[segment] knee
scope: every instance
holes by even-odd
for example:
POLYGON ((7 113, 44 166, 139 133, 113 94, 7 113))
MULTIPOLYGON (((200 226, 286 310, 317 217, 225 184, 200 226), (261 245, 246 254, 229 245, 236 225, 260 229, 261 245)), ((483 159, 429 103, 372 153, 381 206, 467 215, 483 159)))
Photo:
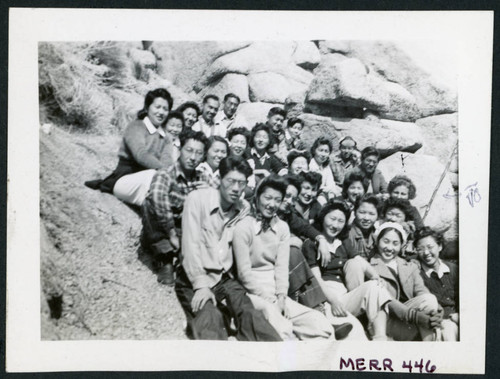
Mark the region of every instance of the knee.
POLYGON ((428 293, 428 294, 421 295, 422 302, 419 308, 420 310, 428 312, 435 311, 437 311, 438 307, 438 305, 437 298, 432 294, 428 293))
POLYGON ((197 312, 191 324, 192 332, 195 339, 204 339, 208 340, 213 339, 227 339, 227 332, 225 328, 224 319, 222 314, 218 308, 209 300, 202 309, 197 312))

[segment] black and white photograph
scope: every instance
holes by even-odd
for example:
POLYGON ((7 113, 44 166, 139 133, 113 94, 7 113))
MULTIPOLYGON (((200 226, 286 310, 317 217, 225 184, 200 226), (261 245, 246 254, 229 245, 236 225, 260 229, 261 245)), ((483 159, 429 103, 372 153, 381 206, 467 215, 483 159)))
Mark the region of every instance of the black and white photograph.
POLYGON ((8 290, 7 347, 30 344, 42 364, 23 358, 11 347, 12 371, 117 370, 230 370, 263 371, 314 370, 479 373, 484 369, 487 222, 489 154, 489 108, 475 103, 491 97, 492 14, 477 12, 422 17, 403 11, 400 18, 377 11, 369 21, 364 15, 327 12, 307 14, 206 11, 132 11, 146 31, 126 29, 131 13, 75 10, 17 10, 12 28, 21 28, 27 19, 40 20, 40 32, 18 42, 27 48, 12 47, 10 68, 16 58, 30 61, 15 77, 24 86, 9 93, 9 153, 13 158, 26 150, 33 158, 25 174, 14 174, 11 166, 20 162, 9 158, 8 290), (456 30, 467 19, 484 41, 479 45, 460 37, 471 30, 456 30), (23 270, 22 261, 34 262, 28 270, 34 282, 13 284, 13 273, 23 270), (257 16, 262 20, 263 30, 248 32, 233 27, 239 23, 251 23, 257 16), (77 23, 69 36, 44 26, 52 19, 62 26, 77 23), (108 23, 109 31, 80 31, 85 22, 108 23), (474 58, 464 58, 464 45, 477 47, 474 58), (474 339, 476 360, 463 361, 474 339), (180 22, 199 18, 191 30, 180 22), (76 363, 80 348, 91 354, 76 363), (283 28, 278 33, 270 23, 274 17, 283 28), (317 20, 336 22, 331 31, 317 20), (283 27, 300 19, 303 28, 283 27), (30 92, 23 109, 23 89, 30 92), (229 15, 226 27, 217 21, 229 15), (361 32, 353 26, 367 23, 361 32), (419 34, 410 25, 422 25, 419 34), (52 362, 61 353, 64 359, 52 362))

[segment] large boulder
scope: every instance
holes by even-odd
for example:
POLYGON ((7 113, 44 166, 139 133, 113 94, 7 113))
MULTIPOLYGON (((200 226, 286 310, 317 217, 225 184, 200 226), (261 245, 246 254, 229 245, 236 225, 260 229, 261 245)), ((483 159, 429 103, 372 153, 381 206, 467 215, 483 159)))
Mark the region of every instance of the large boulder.
POLYGON ((307 113, 303 114, 298 117, 304 121, 304 127, 302 135, 302 138, 308 150, 311 146, 318 137, 325 137, 329 138, 332 142, 334 151, 338 151, 339 141, 339 133, 337 132, 335 124, 331 118, 307 113))
POLYGON ((308 70, 314 69, 320 62, 321 56, 317 46, 313 42, 309 41, 297 41, 295 47, 295 49, 292 55, 292 59, 296 65, 308 70))
POLYGON ((205 88, 197 95, 201 101, 205 95, 209 94, 213 94, 217 95, 220 99, 222 101, 225 95, 229 93, 233 93, 240 97, 241 102, 250 102, 249 93, 249 87, 248 80, 246 75, 238 74, 234 74, 230 73, 223 76, 220 80, 213 84, 205 88))
POLYGON ((259 102, 243 103, 238 107, 238 113, 242 115, 247 121, 250 129, 257 123, 265 123, 267 119, 267 115, 269 111, 272 107, 282 107, 282 104, 271 103, 259 102))
POLYGON ((341 136, 350 136, 355 139, 360 150, 368 146, 375 146, 380 152, 382 157, 388 156, 398 151, 410 152, 415 153, 422 145, 422 137, 418 127, 412 123, 381 119, 354 119, 347 121, 334 121, 333 124, 341 136))
POLYGON ((413 121, 420 116, 413 96, 400 85, 383 80, 380 76, 370 72, 369 68, 359 60, 354 58, 340 60, 336 57, 328 57, 323 58, 321 63, 314 71, 315 76, 310 85, 306 101, 310 103, 315 103, 358 108, 364 108, 381 113, 384 117, 398 119, 404 121, 413 121))
POLYGON ((304 113, 304 104, 306 96, 307 91, 306 89, 301 91, 290 94, 285 100, 284 108, 287 113, 287 118, 296 117, 303 113, 304 113))
POLYGON ((402 47, 395 43, 383 41, 376 42, 370 41, 350 41, 350 51, 346 54, 351 57, 356 58, 387 81, 397 83, 406 89, 414 98, 420 113, 419 118, 439 114, 457 112, 457 99, 456 90, 452 88, 437 76, 432 74, 429 67, 424 68, 408 55, 402 47))
MULTIPOLYGON (((160 42, 156 40, 150 48, 158 58, 158 72, 164 77, 185 91, 190 92, 203 75, 207 67, 220 56, 242 49, 251 44, 251 42, 245 41, 192 41, 188 42, 178 41, 160 42)), ((197 89, 198 93, 204 86, 197 89)))
POLYGON ((248 82, 250 94, 250 100, 253 102, 285 103, 286 98, 292 93, 303 92, 307 89, 307 85, 284 76, 283 75, 271 72, 266 72, 262 73, 257 73, 248 75, 248 82))
POLYGON ((344 54, 350 52, 350 41, 345 41, 339 40, 333 41, 323 40, 318 43, 319 47, 319 51, 323 54, 336 53, 340 53, 344 54))
POLYGON ((224 75, 228 73, 249 74, 255 73, 272 72, 280 74, 288 78, 308 85, 312 79, 312 74, 306 70, 296 65, 293 56, 296 43, 291 41, 280 41, 270 42, 262 41, 252 43, 251 45, 235 52, 223 55, 214 61, 205 71, 202 76, 197 82, 195 88, 198 90, 217 80, 224 75))
MULTIPOLYGON (((445 166, 439 162, 438 158, 428 155, 422 155, 400 152, 398 152, 380 161, 378 167, 382 172, 388 182, 396 175, 406 175, 412 179, 417 189, 417 197, 411 202, 420 212, 423 218, 426 209, 443 173, 445 166)), ((456 221, 458 214, 457 197, 453 196, 455 192, 448 176, 446 174, 438 189, 424 223, 442 232, 448 230, 456 221)))
MULTIPOLYGON (((452 114, 446 114, 427 117, 417 120, 416 123, 420 128, 423 138, 423 146, 419 153, 436 156, 442 164, 447 164, 453 151, 458 141, 458 116, 457 112, 452 114)), ((452 160, 449 170, 455 173, 458 173, 458 154, 455 154, 452 160)))

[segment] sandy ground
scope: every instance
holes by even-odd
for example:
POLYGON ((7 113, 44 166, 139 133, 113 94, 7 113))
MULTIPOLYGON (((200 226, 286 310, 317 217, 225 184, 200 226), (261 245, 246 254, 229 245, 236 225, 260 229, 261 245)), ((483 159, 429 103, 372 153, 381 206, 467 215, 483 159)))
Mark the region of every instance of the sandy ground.
POLYGON ((83 185, 84 181, 106 176, 115 167, 120 137, 72 133, 53 127, 50 134, 40 131, 40 212, 41 234, 41 333, 42 339, 55 340, 108 339, 186 339, 184 331, 185 317, 172 288, 158 284, 155 276, 144 259, 139 260, 139 238, 141 227, 140 218, 134 211, 110 195, 89 189, 83 185))

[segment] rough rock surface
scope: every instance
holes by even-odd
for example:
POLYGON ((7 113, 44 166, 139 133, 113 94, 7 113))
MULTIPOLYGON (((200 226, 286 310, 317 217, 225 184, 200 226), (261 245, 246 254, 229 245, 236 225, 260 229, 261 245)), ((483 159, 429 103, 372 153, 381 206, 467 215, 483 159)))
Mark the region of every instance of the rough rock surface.
POLYGON ((329 57, 321 62, 314 72, 315 77, 311 83, 307 96, 307 103, 331 104, 337 106, 344 106, 360 108, 365 108, 379 112, 385 116, 405 121, 411 121, 419 118, 418 108, 412 95, 401 86, 395 83, 390 83, 371 73, 368 67, 360 60, 353 58, 340 61, 329 57))
POLYGON ((248 126, 253 127, 257 123, 265 123, 267 119, 267 115, 269 111, 272 107, 283 107, 283 105, 278 103, 253 102, 251 103, 243 103, 238 107, 238 111, 248 122, 248 126))
POLYGON ((456 92, 449 87, 420 66, 413 60, 395 43, 384 41, 375 42, 369 41, 350 41, 350 51, 346 54, 360 60, 372 70, 388 81, 398 83, 414 96, 420 115, 418 118, 439 114, 456 112, 458 107, 456 92))
POLYGON ((303 83, 287 78, 283 75, 271 72, 265 72, 263 73, 257 73, 248 75, 248 80, 250 95, 250 101, 256 102, 285 103, 286 98, 293 93, 302 92, 307 89, 307 85, 303 83))
MULTIPOLYGON (((406 175, 412 179, 417 189, 417 197, 411 202, 420 212, 423 218, 426 208, 437 185, 445 167, 436 157, 427 155, 421 155, 401 152, 397 152, 383 160, 379 163, 378 167, 382 172, 387 181, 390 181, 395 175, 402 174, 406 175)), ((449 229, 455 221, 457 214, 457 208, 456 197, 453 196, 455 192, 448 176, 446 175, 437 192, 424 223, 443 232, 449 229)))
POLYGON ((109 174, 116 163, 116 153, 120 138, 71 134, 53 126, 50 136, 40 133, 40 196, 42 300, 41 304, 42 322, 41 337, 45 340, 68 339, 185 339, 184 328, 185 318, 172 288, 159 285, 145 258, 143 263, 138 258, 138 243, 141 224, 137 214, 111 195, 91 190, 83 185, 84 181, 109 174), (51 318, 48 300, 53 301, 61 296, 60 318, 51 318))
POLYGON ((305 69, 310 70, 314 69, 320 62, 321 56, 317 46, 313 42, 309 41, 297 41, 295 47, 295 49, 292 55, 292 58, 295 64, 305 69))
MULTIPOLYGON (((458 113, 453 113, 427 117, 417 120, 416 123, 420 128, 423 138, 423 147, 419 153, 433 155, 437 157, 441 163, 446 165, 458 141, 458 113)), ((449 170, 454 173, 458 173, 458 154, 455 155, 449 170)))
POLYGON ((321 40, 323 41, 319 41, 319 51, 323 54, 336 53, 340 53, 345 54, 350 52, 350 41, 337 41, 321 40))
POLYGON ((340 138, 335 125, 331 118, 306 113, 301 115, 300 117, 304 122, 304 127, 302 135, 302 139, 309 150, 315 140, 320 136, 329 138, 332 142, 333 147, 334 151, 338 151, 339 142, 340 138))
POLYGON ((250 102, 249 93, 249 88, 248 79, 246 75, 229 73, 225 75, 218 81, 205 88, 197 94, 200 101, 204 98, 203 97, 209 94, 214 94, 218 96, 222 102, 225 95, 229 93, 233 93, 240 97, 241 102, 250 102))

